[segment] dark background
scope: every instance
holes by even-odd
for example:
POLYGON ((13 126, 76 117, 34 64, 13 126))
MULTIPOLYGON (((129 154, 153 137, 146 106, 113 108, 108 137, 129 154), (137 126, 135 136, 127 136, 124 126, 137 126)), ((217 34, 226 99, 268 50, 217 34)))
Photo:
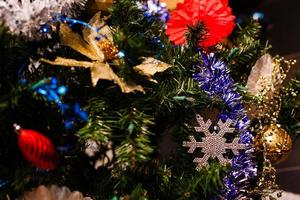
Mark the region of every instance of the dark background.
MULTIPOLYGON (((299 24, 300 16, 300 0, 232 0, 230 2, 236 16, 239 16, 240 18, 252 16, 253 12, 260 12, 264 14, 264 17, 261 21, 264 28, 262 38, 267 39, 272 46, 272 54, 274 55, 278 54, 290 58, 294 58, 298 61, 291 72, 290 76, 292 76, 298 71, 300 71, 300 22, 299 24)), ((283 190, 300 194, 300 141, 299 138, 293 146, 293 149, 287 161, 277 166, 276 165, 278 177, 278 183, 283 190)))
POLYGON ((300 0, 268 0, 261 4, 261 9, 265 12, 266 16, 271 22, 271 29, 268 33, 268 38, 273 47, 273 52, 278 53, 282 55, 287 55, 294 54, 300 51, 300 26, 299 22, 300 18, 300 0))
POLYGON ((284 55, 292 54, 300 51, 300 27, 299 23, 300 17, 300 0, 230 0, 230 3, 233 8, 235 15, 242 17, 247 17, 251 16, 255 12, 262 12, 265 16, 263 20, 264 27, 267 32, 263 35, 269 40, 273 47, 273 53, 284 55))

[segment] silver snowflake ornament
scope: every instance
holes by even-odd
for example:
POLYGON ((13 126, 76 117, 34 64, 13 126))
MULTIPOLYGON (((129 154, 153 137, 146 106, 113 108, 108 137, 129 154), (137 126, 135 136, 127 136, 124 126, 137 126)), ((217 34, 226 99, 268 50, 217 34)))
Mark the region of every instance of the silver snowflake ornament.
POLYGON ((228 118, 224 124, 220 119, 217 124, 218 128, 214 127, 215 130, 211 133, 210 128, 212 124, 211 119, 205 122, 199 113, 196 117, 199 126, 194 128, 197 133, 203 133, 204 135, 201 142, 197 141, 194 136, 189 136, 190 141, 183 141, 183 147, 189 147, 188 153, 193 153, 197 148, 201 148, 204 155, 203 157, 196 157, 193 162, 197 163, 197 170, 199 170, 203 167, 208 165, 209 158, 218 158, 220 164, 226 164, 231 162, 231 159, 223 157, 223 154, 226 154, 226 150, 228 149, 232 150, 233 154, 236 155, 239 153, 239 150, 246 149, 246 144, 239 144, 239 138, 235 138, 231 143, 227 143, 224 137, 225 133, 233 133, 235 129, 230 127, 232 124, 232 120, 228 118), (217 134, 216 129, 219 129, 217 134))

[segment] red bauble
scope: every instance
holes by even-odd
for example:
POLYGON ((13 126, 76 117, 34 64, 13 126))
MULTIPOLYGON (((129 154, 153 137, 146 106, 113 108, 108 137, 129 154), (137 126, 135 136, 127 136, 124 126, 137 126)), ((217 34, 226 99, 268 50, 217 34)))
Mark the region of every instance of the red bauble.
POLYGON ((188 31, 188 26, 195 26, 200 23, 203 23, 207 31, 206 35, 204 36, 204 40, 199 42, 199 45, 203 47, 210 47, 215 45, 221 41, 229 35, 232 31, 235 25, 234 20, 236 19, 232 14, 232 9, 228 5, 228 0, 186 0, 182 3, 179 3, 174 11, 171 12, 169 21, 167 22, 167 26, 166 33, 169 37, 172 42, 177 45, 182 44, 186 44, 186 34, 188 31))
POLYGON ((18 131, 19 133, 18 144, 21 151, 26 159, 31 163, 38 168, 48 170, 52 170, 56 168, 57 166, 58 156, 54 146, 50 140, 45 136, 37 131, 25 129, 19 129, 18 131))

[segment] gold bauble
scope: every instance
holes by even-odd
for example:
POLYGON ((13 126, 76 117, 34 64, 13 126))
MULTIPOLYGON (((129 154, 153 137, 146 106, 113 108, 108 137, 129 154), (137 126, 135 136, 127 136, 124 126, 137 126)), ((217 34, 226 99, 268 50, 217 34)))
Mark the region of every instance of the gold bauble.
POLYGON ((292 140, 290 136, 285 130, 274 124, 271 124, 262 129, 257 135, 255 139, 255 146, 258 151, 265 151, 266 157, 270 160, 272 164, 278 164, 286 160, 292 148, 292 140))

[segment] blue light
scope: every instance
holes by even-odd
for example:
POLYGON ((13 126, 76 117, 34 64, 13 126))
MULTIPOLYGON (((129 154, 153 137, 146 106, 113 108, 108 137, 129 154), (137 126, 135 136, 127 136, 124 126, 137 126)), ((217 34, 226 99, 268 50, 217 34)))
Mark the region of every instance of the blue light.
POLYGON ((255 20, 262 20, 264 17, 265 16, 264 13, 260 12, 255 12, 254 14, 253 12, 252 18, 255 20))
POLYGON ((59 93, 61 95, 65 95, 67 91, 67 88, 64 86, 60 86, 59 88, 58 86, 57 93, 59 93))
POLYGON ((62 97, 67 94, 67 87, 63 85, 59 85, 58 79, 54 77, 50 77, 50 78, 43 79, 36 83, 32 85, 31 89, 38 94, 44 97, 47 101, 56 103, 59 109, 60 110, 64 120, 64 124, 66 129, 70 129, 73 128, 74 124, 77 122, 84 122, 88 121, 89 116, 87 112, 81 110, 80 105, 76 102, 72 107, 68 104, 66 104, 62 101, 62 97))
POLYGON ((44 34, 48 33, 53 30, 52 29, 48 24, 47 24, 45 24, 40 27, 40 32, 44 34))
MULTIPOLYGON (((53 17, 53 21, 64 23, 70 23, 71 26, 75 24, 79 24, 92 30, 98 33, 99 31, 102 27, 97 28, 92 26, 89 24, 83 21, 71 18, 61 15, 57 15, 53 17)), ((102 37, 107 38, 105 37, 107 36, 103 35, 98 36, 101 38, 102 37)))
POLYGON ((1 188, 7 184, 8 182, 8 181, 0 179, 0 188, 1 188))
POLYGON ((123 51, 119 51, 117 55, 119 58, 124 58, 125 57, 125 53, 123 51))

